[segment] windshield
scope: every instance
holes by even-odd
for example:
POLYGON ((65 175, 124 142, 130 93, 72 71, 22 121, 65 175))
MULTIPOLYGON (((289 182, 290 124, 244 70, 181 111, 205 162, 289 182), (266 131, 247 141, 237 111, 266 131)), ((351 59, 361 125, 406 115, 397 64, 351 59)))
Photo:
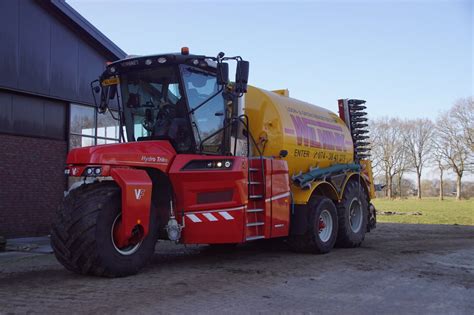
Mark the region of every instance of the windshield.
POLYGON ((177 151, 182 152, 186 152, 192 150, 192 135, 187 117, 188 110, 185 99, 182 96, 182 91, 177 73, 177 68, 172 66, 164 66, 162 67, 127 73, 121 76, 121 89, 127 135, 128 139, 140 140, 153 139, 157 139, 170 140, 177 151))
POLYGON ((225 108, 222 93, 216 94, 219 91, 216 79, 215 74, 208 73, 198 69, 190 67, 182 67, 183 81, 190 109, 192 113, 193 129, 197 145, 202 148, 204 152, 215 153, 221 152, 223 148, 224 132, 215 133, 223 128, 225 116, 225 108))

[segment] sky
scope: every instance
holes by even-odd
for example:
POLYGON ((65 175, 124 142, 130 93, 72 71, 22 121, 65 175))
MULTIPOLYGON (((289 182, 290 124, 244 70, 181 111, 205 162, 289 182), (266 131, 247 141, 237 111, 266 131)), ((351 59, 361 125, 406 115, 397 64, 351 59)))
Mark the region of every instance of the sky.
POLYGON ((70 5, 128 54, 145 55, 179 51, 182 46, 189 46, 191 53, 215 56, 222 50, 228 56, 239 55, 250 62, 250 84, 269 90, 288 88, 291 96, 336 111, 338 98, 358 98, 367 100, 369 117, 394 116, 405 118, 425 117, 435 119, 439 113, 448 109, 457 99, 473 95, 474 46, 473 35, 473 5, 471 0, 352 1, 155 1, 67 0, 70 5))
MULTIPOLYGON (((229 56, 238 55, 251 62, 249 84, 269 90, 288 88, 292 97, 337 111, 337 98, 357 98, 366 100, 370 119, 387 116, 405 118, 429 118, 435 120, 440 113, 449 109, 457 99, 474 95, 473 79, 474 65, 473 14, 473 0, 385 0, 267 1, 258 0, 180 1, 66 0, 70 5, 128 54, 142 55, 177 52, 184 46, 189 47, 191 53, 215 56, 222 51, 229 56)), ((429 169, 424 172, 425 178, 438 178, 437 170, 429 169)), ((466 175, 471 181, 474 177, 466 175)))

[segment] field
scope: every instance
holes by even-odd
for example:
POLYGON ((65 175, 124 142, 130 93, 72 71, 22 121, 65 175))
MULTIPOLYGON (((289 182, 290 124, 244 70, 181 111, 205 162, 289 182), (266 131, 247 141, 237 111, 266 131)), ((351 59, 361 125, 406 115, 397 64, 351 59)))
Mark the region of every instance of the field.
POLYGON ((392 200, 379 198, 372 201, 378 212, 377 217, 378 222, 406 223, 415 224, 447 224, 470 225, 474 225, 474 200, 465 200, 457 201, 453 198, 448 198, 441 202, 436 198, 423 198, 422 200, 412 199, 392 200), (389 211, 398 213, 389 215, 380 213, 389 211))

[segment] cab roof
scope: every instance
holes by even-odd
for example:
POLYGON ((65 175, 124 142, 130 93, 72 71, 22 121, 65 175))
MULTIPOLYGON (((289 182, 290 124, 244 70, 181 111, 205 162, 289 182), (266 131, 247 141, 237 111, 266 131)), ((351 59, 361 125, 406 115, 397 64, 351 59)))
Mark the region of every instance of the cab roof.
POLYGON ((162 65, 177 64, 186 64, 208 70, 215 71, 216 63, 213 59, 214 57, 199 55, 176 53, 168 53, 164 54, 160 54, 141 56, 128 56, 125 58, 111 63, 107 65, 107 68, 104 74, 113 75, 134 70, 140 70, 162 65))

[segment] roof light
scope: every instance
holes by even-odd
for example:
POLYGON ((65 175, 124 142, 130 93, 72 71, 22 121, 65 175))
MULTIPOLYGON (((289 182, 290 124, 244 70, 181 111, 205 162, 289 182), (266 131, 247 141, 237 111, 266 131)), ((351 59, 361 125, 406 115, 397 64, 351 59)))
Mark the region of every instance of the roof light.
POLYGON ((145 62, 146 65, 151 65, 152 64, 152 60, 150 59, 146 59, 145 62))
POLYGON ((157 62, 161 64, 166 62, 168 60, 164 57, 160 57, 156 60, 159 61, 157 62))
POLYGON ((184 55, 189 55, 189 48, 187 47, 182 47, 181 50, 181 54, 184 55))

